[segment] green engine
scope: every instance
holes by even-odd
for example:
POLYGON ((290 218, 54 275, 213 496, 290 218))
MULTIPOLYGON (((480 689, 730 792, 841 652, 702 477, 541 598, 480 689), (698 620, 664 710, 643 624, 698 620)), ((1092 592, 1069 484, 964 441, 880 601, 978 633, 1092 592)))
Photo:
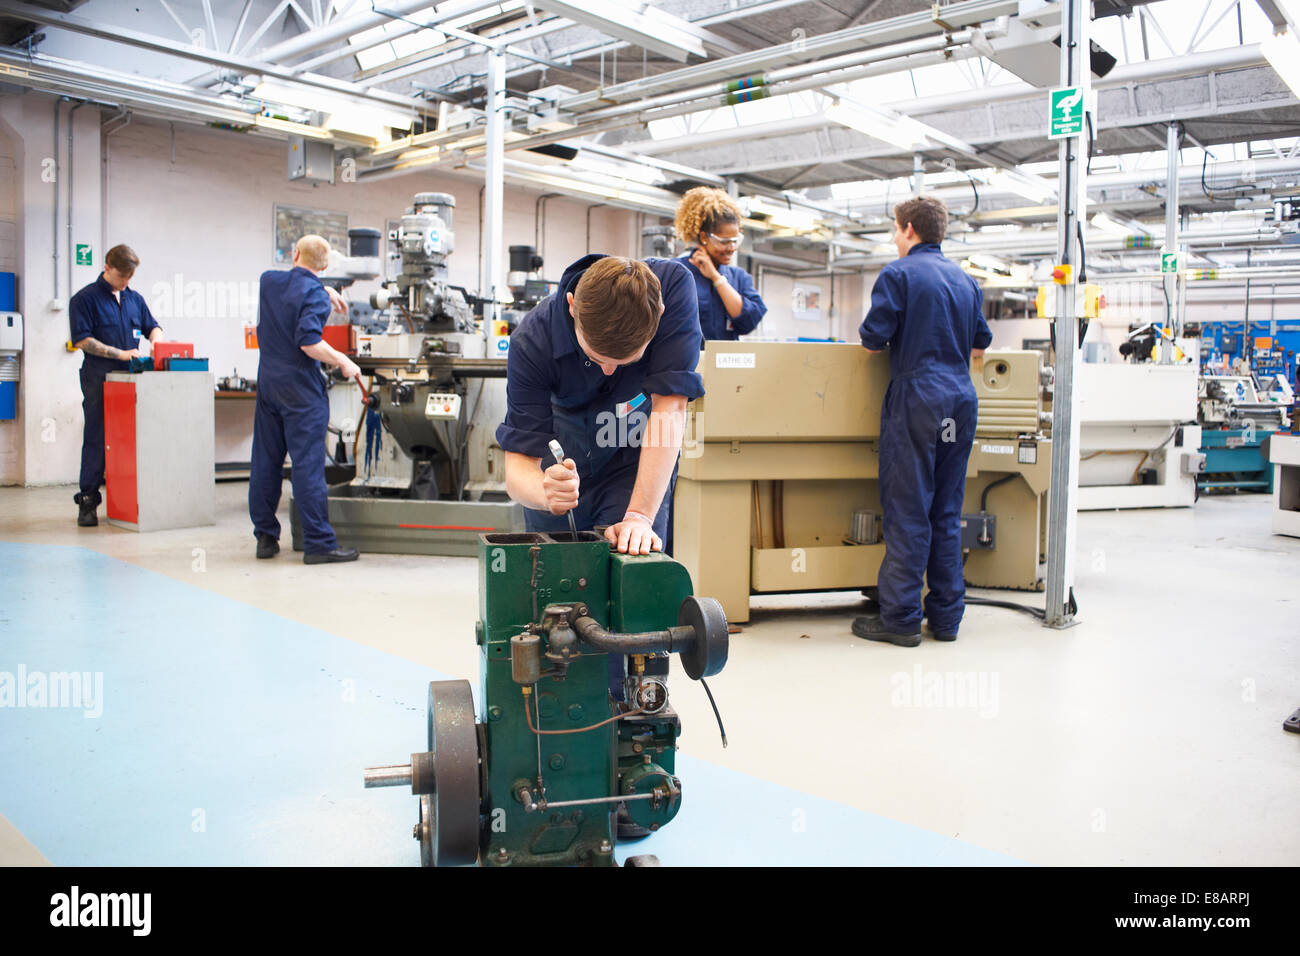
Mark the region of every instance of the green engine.
POLYGON ((689 573, 667 555, 618 555, 597 532, 577 534, 481 534, 479 588, 480 708, 477 717, 468 681, 431 682, 429 689, 427 752, 411 754, 411 764, 367 769, 366 787, 410 785, 421 807, 415 831, 424 865, 614 865, 615 813, 624 811, 624 828, 653 832, 672 820, 681 805, 682 789, 674 768, 680 722, 669 701, 665 658, 676 653, 687 675, 696 680, 718 673, 726 663, 729 630, 719 602, 692 596, 689 573))

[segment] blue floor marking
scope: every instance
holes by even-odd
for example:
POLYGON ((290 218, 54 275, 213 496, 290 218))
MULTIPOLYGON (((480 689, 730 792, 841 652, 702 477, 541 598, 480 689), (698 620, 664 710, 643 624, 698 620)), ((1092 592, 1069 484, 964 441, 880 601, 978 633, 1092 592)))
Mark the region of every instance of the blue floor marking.
MULTIPOLYGON (((416 865, 419 849, 410 835, 417 803, 406 788, 364 790, 363 766, 402 761, 425 743, 427 683, 449 675, 84 548, 0 543, 0 674, 102 673, 102 715, 90 719, 79 707, 0 706, 0 812, 55 865, 416 865)), ((677 766, 684 783, 683 810, 672 824, 644 841, 619 847, 617 857, 653 852, 667 865, 1015 864, 1016 860, 963 842, 682 755, 677 766)))

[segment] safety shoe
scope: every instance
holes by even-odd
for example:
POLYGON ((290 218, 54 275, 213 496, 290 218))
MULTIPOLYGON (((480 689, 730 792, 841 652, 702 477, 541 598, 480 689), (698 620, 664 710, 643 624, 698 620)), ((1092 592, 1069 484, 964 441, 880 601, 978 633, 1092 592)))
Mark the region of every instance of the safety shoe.
POLYGON ((97 512, 99 501, 95 498, 78 493, 74 496, 74 500, 79 506, 79 512, 77 523, 79 527, 94 527, 98 525, 97 512))
POLYGON ((330 551, 304 554, 303 562, 310 565, 328 563, 337 563, 354 561, 359 558, 359 551, 354 548, 337 548, 330 551))
POLYGON ((257 534, 256 558, 261 559, 268 559, 273 557, 278 553, 280 549, 278 541, 268 534, 257 534))
POLYGON ((956 629, 938 628, 927 622, 928 631, 933 639, 944 642, 951 642, 956 640, 958 635, 956 629))
POLYGON ((852 631, 856 636, 870 640, 886 642, 905 647, 915 647, 921 643, 921 633, 919 628, 913 632, 899 632, 889 629, 878 616, 864 615, 855 618, 852 623, 852 631))

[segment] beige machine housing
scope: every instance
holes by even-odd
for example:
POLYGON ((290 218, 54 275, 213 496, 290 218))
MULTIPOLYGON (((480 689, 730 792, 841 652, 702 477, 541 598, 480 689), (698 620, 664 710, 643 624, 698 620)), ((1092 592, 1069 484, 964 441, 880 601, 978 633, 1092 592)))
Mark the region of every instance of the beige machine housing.
MULTIPOLYGON (((731 622, 748 621, 750 594, 853 589, 875 585, 885 545, 846 543, 854 510, 880 512, 878 447, 881 409, 889 379, 888 357, 845 343, 707 342, 699 364, 707 395, 691 404, 674 500, 674 556, 689 569, 697 592, 717 596, 731 622)), ((1042 354, 1036 351, 989 351, 971 370, 980 403, 976 437, 968 468, 964 512, 977 513, 984 487, 1010 474, 1016 477, 989 492, 988 513, 996 516, 994 549, 969 551, 965 574, 972 585, 1037 590, 1042 584, 1051 444, 1043 435, 1042 354)))

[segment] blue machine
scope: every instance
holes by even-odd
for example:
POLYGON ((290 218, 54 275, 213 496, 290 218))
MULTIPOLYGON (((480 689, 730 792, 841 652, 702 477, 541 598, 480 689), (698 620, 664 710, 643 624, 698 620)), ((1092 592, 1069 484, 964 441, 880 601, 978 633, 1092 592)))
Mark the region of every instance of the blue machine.
POLYGON ((1272 493, 1274 469, 1269 459, 1268 442, 1274 430, 1266 429, 1215 429, 1207 428, 1202 430, 1201 451, 1206 458, 1204 472, 1197 479, 1199 492, 1222 491, 1232 489, 1272 493))

